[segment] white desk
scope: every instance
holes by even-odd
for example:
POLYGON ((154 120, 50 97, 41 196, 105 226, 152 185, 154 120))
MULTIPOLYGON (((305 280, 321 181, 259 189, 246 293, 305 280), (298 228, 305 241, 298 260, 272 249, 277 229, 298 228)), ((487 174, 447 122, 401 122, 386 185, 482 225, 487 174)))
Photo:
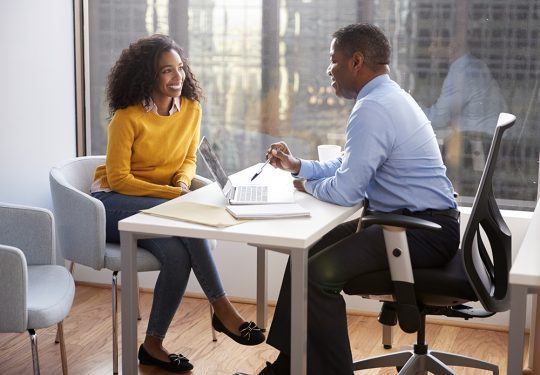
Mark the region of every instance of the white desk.
POLYGON ((526 316, 527 294, 534 294, 529 345, 529 366, 536 374, 540 374, 540 334, 536 334, 535 330, 540 329, 540 310, 538 306, 538 293, 540 293, 540 201, 538 201, 526 234, 510 272, 510 281, 512 288, 508 352, 508 374, 513 375, 522 373, 524 345, 524 333, 526 316))
MULTIPOLYGON (((282 252, 290 255, 291 269, 291 301, 291 373, 297 375, 306 374, 307 308, 307 261, 309 248, 326 233, 352 215, 361 206, 349 207, 342 207, 319 201, 307 194, 295 192, 296 202, 311 211, 311 218, 302 218, 271 220, 256 220, 226 228, 217 228, 160 218, 142 214, 138 214, 119 222, 122 258, 122 368, 123 374, 137 374, 137 334, 136 243, 137 239, 159 236, 181 236, 232 241, 247 243, 257 247, 257 324, 266 327, 266 250, 282 252)), ((176 199, 216 205, 225 205, 226 201, 215 183, 176 199)), ((256 182, 261 183, 271 181, 282 184, 292 184, 292 178, 290 174, 267 166, 256 182)), ((259 166, 254 166, 232 176, 233 183, 247 182, 259 166)))

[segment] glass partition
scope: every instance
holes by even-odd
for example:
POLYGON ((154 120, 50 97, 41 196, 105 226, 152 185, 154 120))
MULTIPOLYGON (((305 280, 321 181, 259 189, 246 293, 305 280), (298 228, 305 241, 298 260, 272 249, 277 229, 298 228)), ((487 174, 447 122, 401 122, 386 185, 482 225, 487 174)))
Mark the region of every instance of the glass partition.
MULTIPOLYGON (((118 2, 107 0, 87 1, 88 78, 89 95, 86 99, 90 110, 90 149, 92 154, 106 153, 107 107, 104 94, 107 74, 122 49, 138 38, 155 33, 169 34, 183 47, 204 90, 202 133, 208 137, 230 174, 262 160, 269 143, 283 139, 302 158, 317 158, 317 144, 342 144, 344 131, 353 102, 336 98, 327 75, 331 34, 338 28, 354 22, 371 22, 381 26, 392 43, 391 77, 416 98, 432 122, 448 172, 463 205, 471 204, 483 168, 499 112, 506 111, 516 115, 517 123, 505 136, 494 181, 495 192, 503 207, 531 211, 537 198, 540 142, 539 63, 540 8, 536 1, 424 0, 233 0, 133 0, 118 2)), ((207 174, 201 163, 199 173, 207 174)))

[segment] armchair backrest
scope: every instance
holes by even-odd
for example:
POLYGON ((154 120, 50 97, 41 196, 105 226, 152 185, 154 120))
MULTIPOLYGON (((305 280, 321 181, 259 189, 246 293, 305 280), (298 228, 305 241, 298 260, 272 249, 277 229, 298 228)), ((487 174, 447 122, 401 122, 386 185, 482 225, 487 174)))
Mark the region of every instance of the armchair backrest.
POLYGON ((27 305, 28 281, 27 265, 50 265, 55 263, 55 246, 54 221, 52 213, 48 209, 1 203, 0 209, 0 332, 22 332, 27 329, 28 317, 27 305))
POLYGON ((55 238, 53 229, 54 225, 54 219, 52 214, 48 209, 1 203, 0 206, 0 244, 15 247, 21 249, 26 257, 26 261, 28 265, 46 265, 55 264, 55 238))
POLYGON ((50 176, 50 185, 59 241, 59 246, 64 258, 99 270, 104 267, 105 243, 105 226, 106 222, 104 205, 90 195, 90 189, 97 166, 105 164, 105 156, 88 156, 70 159, 51 169, 50 176))
POLYGON ((503 134, 507 129, 513 126, 516 120, 515 116, 501 112, 498 121, 485 166, 473 205, 471 215, 465 231, 461 246, 464 264, 469 280, 476 294, 484 309, 491 312, 498 312, 508 310, 510 301, 509 276, 512 258, 511 249, 511 234, 499 210, 493 191, 492 180, 503 134), (481 228, 485 232, 491 251, 491 257, 481 235, 481 228))

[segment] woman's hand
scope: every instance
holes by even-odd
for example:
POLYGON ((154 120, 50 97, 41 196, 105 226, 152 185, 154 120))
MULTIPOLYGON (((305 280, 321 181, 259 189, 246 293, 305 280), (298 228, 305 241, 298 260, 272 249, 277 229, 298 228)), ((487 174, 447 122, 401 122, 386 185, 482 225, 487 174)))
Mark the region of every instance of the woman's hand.
POLYGON ((180 181, 179 186, 182 190, 182 195, 186 194, 190 192, 190 190, 184 182, 181 182, 180 181))
POLYGON ((271 159, 270 164, 275 167, 291 172, 295 174, 299 173, 301 165, 300 160, 292 155, 288 147, 285 142, 281 141, 276 143, 271 144, 270 148, 267 150, 266 157, 271 159))

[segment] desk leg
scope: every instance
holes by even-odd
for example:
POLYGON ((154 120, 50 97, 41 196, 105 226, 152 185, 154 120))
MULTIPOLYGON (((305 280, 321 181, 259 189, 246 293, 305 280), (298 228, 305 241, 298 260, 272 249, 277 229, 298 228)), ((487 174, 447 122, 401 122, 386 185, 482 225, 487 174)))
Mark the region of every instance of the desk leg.
POLYGON ((307 263, 308 253, 307 249, 294 249, 291 253, 290 257, 291 265, 291 367, 290 374, 303 375, 307 373, 306 360, 307 352, 307 263))
POLYGON ((524 337, 525 322, 526 318, 527 287, 520 285, 512 285, 511 305, 509 331, 508 352, 508 365, 507 374, 521 374, 523 369, 524 337))
POLYGON ((529 344, 529 367, 533 369, 533 373, 540 374, 540 334, 537 333, 537 330, 540 329, 540 310, 538 304, 540 298, 538 294, 533 295, 532 307, 531 324, 529 344))
POLYGON ((136 260, 137 248, 137 241, 133 233, 120 231, 121 251, 121 259, 122 293, 121 291, 122 303, 121 313, 122 321, 122 374, 138 374, 137 359, 137 290, 136 286, 137 282, 136 260))
POLYGON ((257 324, 261 329, 266 330, 267 322, 268 307, 267 298, 267 281, 268 283, 267 266, 268 254, 265 248, 261 247, 257 247, 257 293, 256 297, 257 303, 257 324))

